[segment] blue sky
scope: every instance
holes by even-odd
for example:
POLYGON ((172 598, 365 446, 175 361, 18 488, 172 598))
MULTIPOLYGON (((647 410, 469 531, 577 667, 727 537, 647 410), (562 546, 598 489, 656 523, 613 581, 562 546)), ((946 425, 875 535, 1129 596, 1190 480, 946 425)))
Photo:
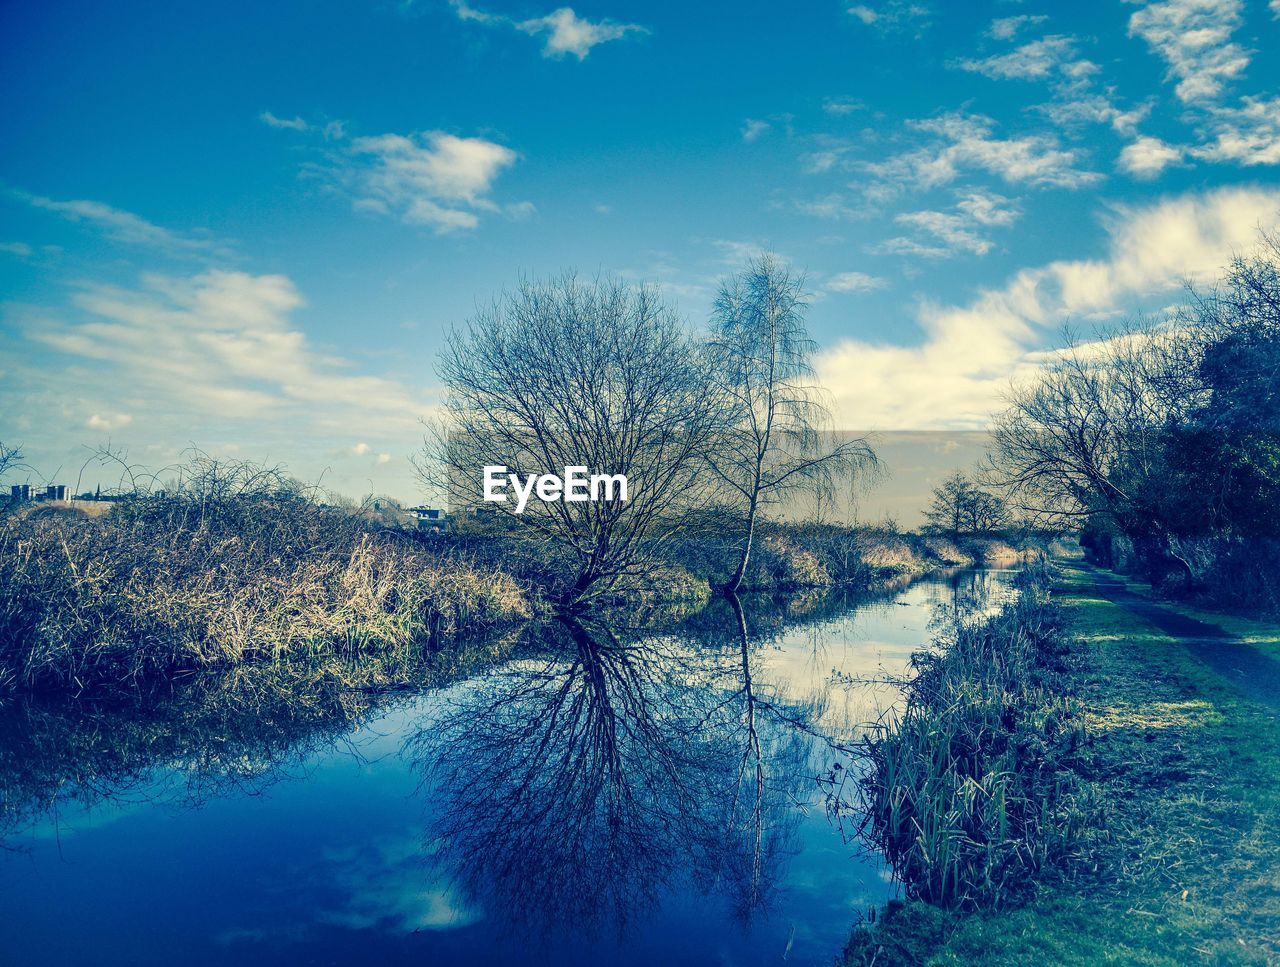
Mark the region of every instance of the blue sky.
POLYGON ((413 2, 6 4, 0 11, 0 440, 20 443, 42 472, 74 484, 87 446, 111 441, 142 463, 166 464, 192 442, 212 452, 279 462, 346 492, 415 496, 408 460, 438 394, 432 363, 446 329, 517 278, 573 268, 661 284, 695 326, 703 325, 716 279, 765 246, 807 271, 820 370, 843 426, 884 430, 982 427, 1009 381, 1033 368, 1068 320, 1083 327, 1170 304, 1184 279, 1204 280, 1280 218, 1280 64, 1280 0, 1168 0, 1152 3, 644 3, 610 0, 575 4, 413 2))

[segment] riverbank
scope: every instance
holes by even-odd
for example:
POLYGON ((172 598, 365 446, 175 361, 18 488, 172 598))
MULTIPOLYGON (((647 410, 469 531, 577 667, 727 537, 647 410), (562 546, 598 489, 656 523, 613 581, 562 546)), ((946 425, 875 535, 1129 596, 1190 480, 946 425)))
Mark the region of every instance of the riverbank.
MULTIPOLYGON (((474 635, 548 613, 573 565, 550 554, 543 543, 511 535, 421 535, 296 497, 240 496, 119 501, 108 514, 92 517, 71 513, 15 513, 0 517, 0 691, 122 689, 236 667, 271 666, 304 681, 326 679, 348 686, 376 685, 404 677, 402 669, 474 635)), ((806 589, 872 588, 896 578, 973 560, 918 535, 832 525, 764 524, 743 591, 789 592, 806 589)), ((672 546, 671 555, 616 592, 616 603, 643 617, 648 610, 701 608, 732 572, 736 543, 733 528, 721 525, 672 546)))
POLYGON ((70 690, 135 686, 245 666, 285 666, 298 681, 325 678, 348 685, 380 681, 383 668, 416 662, 447 640, 533 616, 536 609, 528 590, 502 571, 482 569, 464 555, 432 547, 401 532, 373 527, 358 517, 300 500, 230 499, 135 500, 118 504, 110 514, 92 519, 71 514, 9 515, 0 520, 0 690, 70 690))
MULTIPOLYGON (((1278 710, 1243 694, 1191 648, 1144 617, 1099 593, 1092 570, 1061 568, 1052 588, 1080 657, 1065 687, 1078 703, 1084 734, 1079 758, 1064 779, 1086 782, 1101 806, 1097 835, 1091 839, 1089 867, 1072 878, 1044 878, 1027 903, 1000 909, 961 910, 912 901, 893 905, 872 927, 856 930, 844 963, 1124 963, 1170 965, 1193 963, 1271 963, 1280 957, 1280 731, 1278 710)), ((1239 618, 1221 620, 1240 640, 1224 647, 1258 650, 1260 660, 1280 664, 1280 628, 1239 618)))

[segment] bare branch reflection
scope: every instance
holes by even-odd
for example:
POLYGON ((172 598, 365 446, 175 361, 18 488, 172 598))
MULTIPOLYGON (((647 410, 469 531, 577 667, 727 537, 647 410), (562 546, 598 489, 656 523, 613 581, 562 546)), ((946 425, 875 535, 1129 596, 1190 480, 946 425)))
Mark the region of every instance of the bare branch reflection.
POLYGON ((793 727, 802 715, 783 716, 758 693, 747 621, 739 601, 723 606, 718 637, 623 636, 602 623, 561 622, 549 629, 538 657, 514 662, 475 687, 458 691, 436 717, 410 740, 410 748, 434 792, 431 831, 436 855, 471 903, 482 905, 527 933, 612 928, 620 933, 671 890, 683 886, 719 894, 745 919, 768 903, 794 831, 804 782, 812 783, 809 736, 793 727))

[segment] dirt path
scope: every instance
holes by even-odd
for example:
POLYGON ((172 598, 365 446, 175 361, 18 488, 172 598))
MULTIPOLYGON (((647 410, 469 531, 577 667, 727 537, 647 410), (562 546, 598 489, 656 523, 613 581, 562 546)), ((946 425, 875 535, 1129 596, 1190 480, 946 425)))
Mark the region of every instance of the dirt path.
POLYGON ((1280 712, 1280 663, 1220 627, 1178 613, 1128 589, 1124 583, 1105 572, 1092 568, 1082 567, 1083 572, 1091 575, 1101 596, 1131 611, 1169 636, 1177 639, 1193 656, 1235 687, 1242 695, 1280 712))

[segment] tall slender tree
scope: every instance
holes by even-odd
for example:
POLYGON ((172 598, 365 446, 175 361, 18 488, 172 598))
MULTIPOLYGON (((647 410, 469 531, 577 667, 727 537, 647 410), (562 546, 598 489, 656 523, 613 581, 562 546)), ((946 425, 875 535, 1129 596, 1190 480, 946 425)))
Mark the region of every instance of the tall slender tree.
POLYGON ((705 458, 716 475, 744 509, 744 532, 737 564, 725 589, 732 593, 741 586, 746 572, 761 511, 801 485, 826 475, 856 472, 875 463, 875 453, 864 438, 837 441, 829 429, 831 416, 816 381, 811 359, 817 347, 806 328, 803 280, 770 254, 763 254, 721 284, 713 309, 711 347, 715 371, 729 415, 720 438, 705 458))

